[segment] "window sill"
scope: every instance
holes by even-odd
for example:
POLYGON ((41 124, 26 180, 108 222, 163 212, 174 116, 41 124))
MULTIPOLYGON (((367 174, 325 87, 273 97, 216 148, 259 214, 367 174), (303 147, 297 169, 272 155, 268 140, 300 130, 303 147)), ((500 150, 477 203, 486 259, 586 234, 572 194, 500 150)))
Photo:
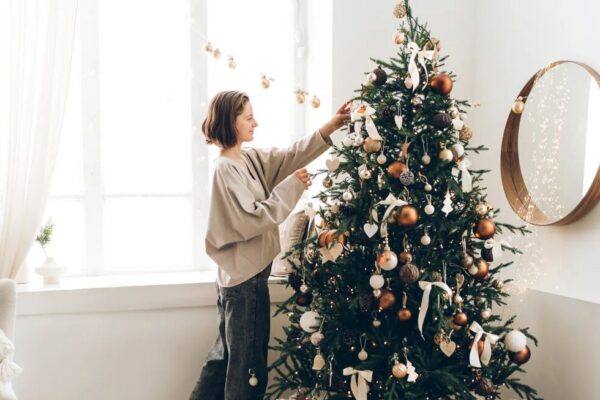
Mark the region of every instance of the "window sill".
MULTIPOLYGON (((215 306, 216 302, 214 271, 191 272, 85 277, 67 277, 62 279, 59 285, 43 285, 40 278, 30 283, 17 285, 17 316, 26 316, 56 314, 117 312, 151 310, 164 310, 178 308, 209 307, 215 306)), ((291 290, 280 284, 282 277, 271 277, 269 283, 272 303, 278 303, 289 297, 291 290)))

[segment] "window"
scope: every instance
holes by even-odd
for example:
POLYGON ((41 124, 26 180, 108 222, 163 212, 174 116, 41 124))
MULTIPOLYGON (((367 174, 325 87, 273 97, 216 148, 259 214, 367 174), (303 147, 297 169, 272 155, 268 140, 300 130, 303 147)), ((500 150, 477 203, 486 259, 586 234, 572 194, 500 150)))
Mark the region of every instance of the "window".
POLYGON ((55 222, 55 235, 47 250, 67 269, 69 276, 162 271, 185 271, 210 268, 211 262, 204 252, 204 238, 212 160, 216 153, 205 146, 200 130, 208 99, 219 90, 238 89, 248 92, 260 125, 255 146, 285 146, 292 140, 292 132, 303 131, 293 93, 301 65, 295 57, 296 2, 276 0, 245 1, 191 0, 80 0, 77 34, 61 144, 44 223, 49 217, 55 222), (224 52, 222 58, 216 61, 201 50, 207 38, 224 52), (271 88, 265 90, 260 87, 260 72, 276 78, 271 88), (239 65, 234 71, 227 68, 227 56, 232 54, 239 65))

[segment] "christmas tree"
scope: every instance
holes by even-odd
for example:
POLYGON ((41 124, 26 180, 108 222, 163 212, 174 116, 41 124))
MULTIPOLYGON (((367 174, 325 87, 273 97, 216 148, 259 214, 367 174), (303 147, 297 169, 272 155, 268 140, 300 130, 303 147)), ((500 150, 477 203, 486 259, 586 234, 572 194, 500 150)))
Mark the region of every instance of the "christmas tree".
POLYGON ((288 315, 291 324, 284 328, 285 336, 272 348, 281 353, 271 368, 276 377, 268 395, 274 399, 291 392, 297 399, 456 399, 499 398, 502 384, 514 390, 521 398, 538 399, 537 392, 513 376, 531 356, 527 341, 538 343, 526 330, 513 327, 515 316, 504 321, 494 311, 504 306, 507 295, 499 273, 512 262, 494 263, 503 251, 515 255, 521 251, 493 239, 504 231, 526 235, 527 229, 495 221, 499 211, 488 204, 481 182, 486 170, 472 169, 467 155, 486 150, 484 146, 468 146, 473 131, 462 121, 471 104, 451 97, 455 75, 443 70, 445 57, 440 57, 440 42, 411 14, 409 4, 402 2, 393 10, 400 23, 394 39, 400 50, 390 61, 373 60, 379 67, 369 73, 352 104, 352 117, 341 146, 334 147, 326 170, 321 171, 324 189, 317 197, 321 204, 318 210, 306 209, 316 224, 303 242, 287 253, 295 268, 287 283, 296 291, 277 311, 288 315))

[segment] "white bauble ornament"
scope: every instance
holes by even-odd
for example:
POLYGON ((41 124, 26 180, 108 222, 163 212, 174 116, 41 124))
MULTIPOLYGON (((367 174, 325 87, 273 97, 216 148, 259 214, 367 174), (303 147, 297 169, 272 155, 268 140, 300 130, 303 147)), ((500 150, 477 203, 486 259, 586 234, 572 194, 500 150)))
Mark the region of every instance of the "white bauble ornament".
POLYGON ((371 171, 365 168, 364 168, 359 171, 359 176, 362 180, 366 180, 370 179, 372 175, 371 171))
POLYGON ((469 274, 474 276, 475 275, 479 272, 479 270, 477 266, 473 264, 468 268, 468 270, 469 274))
POLYGON ((425 165, 429 165, 431 161, 431 157, 427 154, 424 154, 421 159, 422 163, 425 165))
POLYGON ((453 154, 451 150, 447 149, 444 149, 440 151, 439 156, 440 160, 447 163, 452 161, 453 159, 453 154))
POLYGON ((392 251, 388 248, 385 248, 383 252, 379 255, 378 260, 378 264, 383 270, 388 271, 393 270, 397 266, 398 260, 397 255, 392 251))
POLYGON ((301 316, 300 321, 300 325, 302 329, 306 332, 311 333, 316 332, 319 327, 321 320, 321 316, 315 311, 307 311, 301 316))
POLYGON ((364 361, 368 359, 368 354, 363 348, 358 354, 358 356, 359 360, 364 361))
POLYGON ((229 57, 228 59, 228 63, 227 63, 229 68, 231 69, 235 69, 237 66, 237 64, 233 57, 229 57))
POLYGON ((383 154, 381 154, 377 156, 377 163, 381 165, 385 164, 387 160, 387 157, 383 154))
POLYGON ((460 304, 462 303, 464 299, 458 294, 455 295, 453 300, 455 304, 460 304))
POLYGON ((306 284, 302 284, 300 287, 300 291, 303 293, 307 293, 309 288, 308 287, 306 284))
POLYGON ((513 104, 511 108, 514 113, 516 114, 520 114, 524 111, 525 105, 525 104, 522 97, 519 96, 515 102, 513 104))
POLYGON ((424 187, 424 189, 426 192, 430 192, 432 190, 432 186, 430 184, 426 184, 424 187))
POLYGON ((352 193, 348 191, 347 191, 343 193, 342 197, 344 201, 351 201, 353 197, 352 193))
POLYGON ((321 331, 313 332, 310 338, 311 343, 315 346, 317 346, 321 343, 324 338, 324 336, 321 331))
POLYGON ((250 387, 251 386, 257 386, 258 382, 258 379, 253 373, 249 380, 250 387))
POLYGON ((491 311, 488 307, 488 309, 484 309, 481 313, 481 318, 485 320, 489 319, 491 316, 491 311))
POLYGON ((505 347, 508 351, 515 352, 520 352, 525 348, 527 344, 527 340, 525 335, 521 331, 517 330, 513 330, 508 332, 504 338, 505 347))
POLYGON ((455 144, 451 146, 451 151, 455 160, 456 158, 457 160, 464 156, 464 147, 459 143, 455 143, 455 144))
POLYGON ((428 215, 432 215, 435 211, 435 209, 433 205, 431 204, 427 204, 424 209, 425 213, 428 215))
POLYGON ((352 146, 354 141, 353 140, 351 136, 347 136, 343 139, 342 143, 345 147, 349 147, 352 146))
POLYGON ((425 246, 427 246, 431 243, 431 239, 430 237, 426 232, 420 239, 421 244, 425 246))
POLYGON ((411 89, 413 86, 413 82, 409 75, 407 76, 404 81, 404 84, 407 89, 411 89))
POLYGON ((358 136, 354 141, 354 146, 359 147, 357 146, 362 146, 364 143, 364 138, 362 136, 358 136))
POLYGON ((379 289, 374 289, 373 292, 374 297, 379 298, 381 295, 381 290, 379 289))
POLYGON ((373 289, 380 289, 384 286, 385 282, 385 281, 382 275, 378 274, 375 274, 370 277, 369 283, 370 285, 373 289))
POLYGON ((372 323, 373 327, 378 328, 381 326, 381 321, 377 319, 374 319, 372 323))

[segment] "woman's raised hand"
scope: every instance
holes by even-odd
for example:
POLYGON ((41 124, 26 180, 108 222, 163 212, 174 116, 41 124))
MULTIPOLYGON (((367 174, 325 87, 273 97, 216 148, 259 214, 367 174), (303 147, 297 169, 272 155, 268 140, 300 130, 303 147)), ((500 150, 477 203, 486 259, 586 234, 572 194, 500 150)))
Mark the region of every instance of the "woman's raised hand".
POLYGON ((313 184, 306 168, 296 170, 293 174, 305 185, 306 188, 313 184))

